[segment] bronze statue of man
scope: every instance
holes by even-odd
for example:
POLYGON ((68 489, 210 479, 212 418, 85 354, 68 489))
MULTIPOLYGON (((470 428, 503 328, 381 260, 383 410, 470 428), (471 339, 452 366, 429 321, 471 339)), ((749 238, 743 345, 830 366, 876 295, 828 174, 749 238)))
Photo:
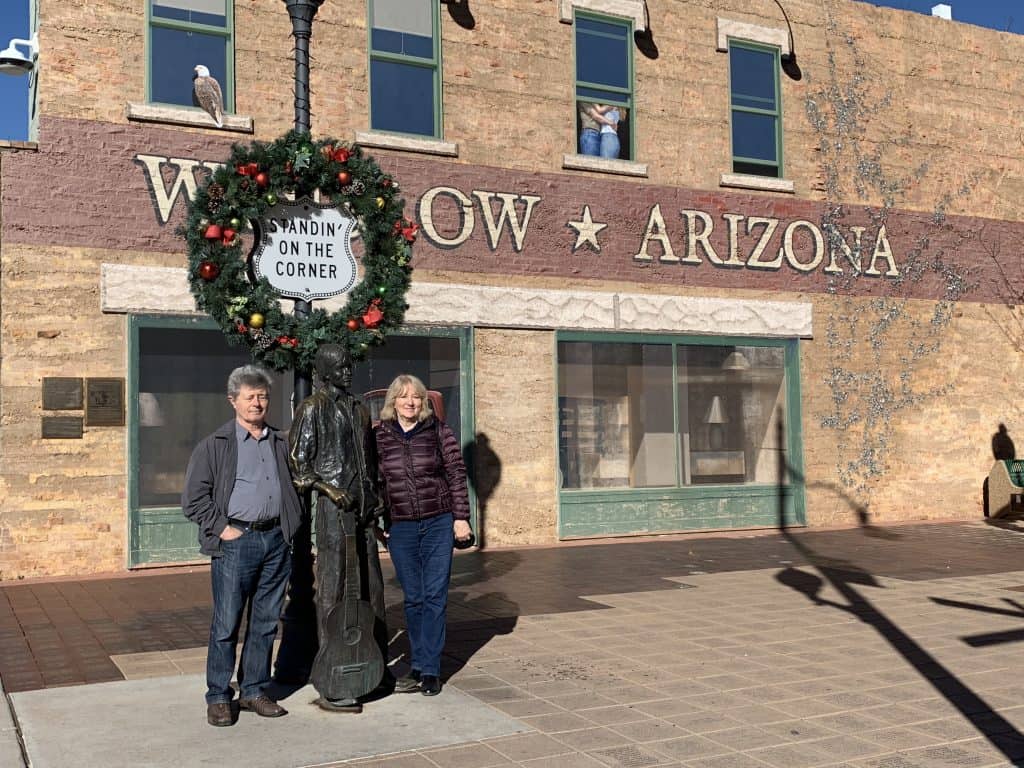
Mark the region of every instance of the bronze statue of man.
POLYGON ((319 492, 315 520, 316 542, 316 597, 319 649, 310 680, 320 695, 320 705, 328 710, 361 712, 361 705, 351 691, 376 688, 385 673, 387 642, 382 574, 374 529, 381 506, 376 488, 377 470, 369 412, 351 392, 352 364, 347 348, 332 343, 319 348, 314 363, 317 387, 313 394, 298 406, 289 435, 289 456, 294 482, 300 492, 314 489, 319 492), (355 648, 361 632, 363 650, 355 648), (367 660, 366 655, 381 654, 376 660, 367 660))

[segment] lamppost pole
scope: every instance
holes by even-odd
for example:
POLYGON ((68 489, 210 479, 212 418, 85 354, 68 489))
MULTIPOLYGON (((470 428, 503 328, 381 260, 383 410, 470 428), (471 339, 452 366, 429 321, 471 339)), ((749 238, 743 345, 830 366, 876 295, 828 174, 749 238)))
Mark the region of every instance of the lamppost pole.
MULTIPOLYGON (((301 685, 308 680, 314 655, 317 649, 316 619, 313 598, 314 583, 311 536, 311 514, 304 514, 305 522, 293 538, 292 568, 289 585, 288 602, 282 617, 282 636, 275 669, 275 680, 281 683, 301 685)), ((295 132, 310 134, 309 49, 314 17, 325 0, 283 0, 289 13, 295 45, 294 105, 295 111, 295 132)), ((310 372, 297 368, 294 372, 293 402, 296 407, 311 394, 312 386, 310 372)), ((312 304, 305 300, 294 300, 294 314, 298 319, 308 317, 312 304)), ((301 495, 305 511, 311 511, 311 499, 309 493, 301 495)))

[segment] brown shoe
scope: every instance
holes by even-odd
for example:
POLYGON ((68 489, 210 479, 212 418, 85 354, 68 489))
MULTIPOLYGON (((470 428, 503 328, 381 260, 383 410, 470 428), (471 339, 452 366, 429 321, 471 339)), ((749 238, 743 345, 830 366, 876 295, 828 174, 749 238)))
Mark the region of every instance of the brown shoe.
POLYGON ((254 712, 261 717, 278 717, 286 715, 288 711, 270 699, 264 694, 260 694, 254 699, 247 700, 242 698, 239 702, 240 709, 254 712))
POLYGON ((207 715, 208 723, 212 726, 220 727, 233 726, 235 721, 232 712, 231 704, 226 702, 208 704, 207 715))

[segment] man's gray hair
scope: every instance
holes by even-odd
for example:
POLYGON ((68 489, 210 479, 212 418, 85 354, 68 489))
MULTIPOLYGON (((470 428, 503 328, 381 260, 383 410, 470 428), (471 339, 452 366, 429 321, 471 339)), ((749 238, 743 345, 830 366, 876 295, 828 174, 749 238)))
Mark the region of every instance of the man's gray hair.
POLYGON ((234 369, 228 377, 227 386, 227 393, 229 397, 236 398, 243 386, 256 389, 261 388, 266 390, 269 396, 272 389, 272 378, 267 370, 257 365, 247 364, 234 369))

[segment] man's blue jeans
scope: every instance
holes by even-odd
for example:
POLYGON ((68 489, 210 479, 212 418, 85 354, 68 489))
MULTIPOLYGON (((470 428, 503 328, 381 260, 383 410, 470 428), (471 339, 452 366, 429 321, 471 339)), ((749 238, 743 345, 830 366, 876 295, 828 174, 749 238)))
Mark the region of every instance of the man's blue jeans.
POLYGON ((248 603, 249 617, 237 678, 242 699, 255 699, 270 682, 272 651, 290 570, 290 553, 279 525, 267 531, 246 530, 238 539, 221 542, 222 555, 211 560, 211 578, 213 598, 213 613, 207 657, 207 703, 227 703, 233 699, 233 691, 230 685, 235 663, 237 642, 243 614, 248 603))
POLYGON ((598 131, 593 129, 586 128, 581 131, 579 138, 580 154, 592 156, 598 156, 600 149, 600 136, 598 131))
POLYGON ((404 594, 404 608, 411 650, 411 667, 422 674, 440 676, 440 659, 446 636, 446 610, 454 541, 453 518, 449 513, 434 517, 417 521, 395 521, 390 528, 388 546, 393 564, 404 594))

